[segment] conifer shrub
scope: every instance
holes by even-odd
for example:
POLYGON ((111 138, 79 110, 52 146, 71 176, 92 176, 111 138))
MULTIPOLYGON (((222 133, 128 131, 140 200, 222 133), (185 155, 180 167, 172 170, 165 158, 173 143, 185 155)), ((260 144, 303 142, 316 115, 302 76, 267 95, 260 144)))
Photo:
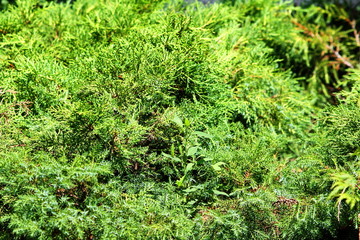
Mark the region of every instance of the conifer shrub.
POLYGON ((356 47, 357 27, 348 32, 334 28, 344 24, 346 12, 329 5, 299 9, 288 4, 262 0, 217 2, 205 5, 197 1, 78 0, 73 2, 33 1, 21 0, 6 6, 0 13, 0 125, 0 239, 325 239, 340 237, 342 229, 355 229, 359 202, 358 183, 358 126, 359 76, 356 47), (335 38, 333 49, 323 49, 331 37, 335 38), (309 39, 309 29, 317 34, 318 38, 309 39), (334 51, 349 59, 333 58, 334 51), (346 72, 344 67, 348 61, 354 68, 346 72), (341 86, 337 94, 327 88, 341 86), (317 12, 321 12, 317 19, 312 18, 317 12), (315 31, 314 23, 322 25, 315 31))

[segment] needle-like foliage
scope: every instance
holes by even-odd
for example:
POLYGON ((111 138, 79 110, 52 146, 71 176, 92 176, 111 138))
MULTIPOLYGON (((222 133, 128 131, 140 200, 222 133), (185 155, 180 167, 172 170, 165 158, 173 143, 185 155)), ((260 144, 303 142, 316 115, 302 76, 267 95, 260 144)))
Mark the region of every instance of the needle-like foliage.
POLYGON ((0 19, 0 239, 315 239, 346 238, 342 232, 350 232, 348 240, 354 236, 359 208, 359 102, 358 19, 335 5, 320 5, 307 8, 295 7, 291 4, 265 0, 210 1, 120 0, 85 0, 67 1, 19 0, 14 3, 2 1, 0 19))

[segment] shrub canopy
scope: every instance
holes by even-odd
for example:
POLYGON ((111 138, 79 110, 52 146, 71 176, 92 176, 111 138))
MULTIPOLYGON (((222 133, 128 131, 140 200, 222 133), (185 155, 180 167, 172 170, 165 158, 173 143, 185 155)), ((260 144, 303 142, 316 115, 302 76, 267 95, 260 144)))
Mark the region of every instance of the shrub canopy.
POLYGON ((1 3, 0 21, 0 239, 306 239, 355 238, 359 206, 359 155, 360 139, 359 82, 360 32, 357 24, 360 15, 347 10, 346 5, 321 4, 302 8, 273 0, 227 1, 204 4, 200 1, 130 0, 86 0, 68 1, 19 0, 12 4, 1 3), (349 235, 343 237, 344 229, 349 235))

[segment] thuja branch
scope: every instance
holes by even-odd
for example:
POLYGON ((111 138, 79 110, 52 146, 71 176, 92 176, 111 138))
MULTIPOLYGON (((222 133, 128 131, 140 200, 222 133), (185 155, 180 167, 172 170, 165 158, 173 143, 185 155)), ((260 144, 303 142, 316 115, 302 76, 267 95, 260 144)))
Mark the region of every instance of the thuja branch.
POLYGON ((337 45, 335 49, 334 46, 332 44, 330 45, 326 42, 321 37, 319 34, 315 33, 305 26, 293 20, 292 19, 292 23, 296 25, 300 29, 307 35, 313 38, 315 38, 329 51, 341 62, 345 65, 351 68, 354 68, 354 66, 344 57, 340 54, 340 50, 338 46, 337 45))
POLYGON ((352 27, 355 39, 357 46, 359 46, 360 48, 360 31, 357 31, 356 26, 356 20, 349 21, 351 20, 347 19, 346 20, 350 25, 352 27))
POLYGON ((337 48, 335 51, 334 47, 328 44, 325 44, 326 49, 327 49, 333 53, 336 57, 339 60, 344 64, 349 67, 352 68, 354 68, 354 66, 342 56, 340 55, 338 47, 337 48))

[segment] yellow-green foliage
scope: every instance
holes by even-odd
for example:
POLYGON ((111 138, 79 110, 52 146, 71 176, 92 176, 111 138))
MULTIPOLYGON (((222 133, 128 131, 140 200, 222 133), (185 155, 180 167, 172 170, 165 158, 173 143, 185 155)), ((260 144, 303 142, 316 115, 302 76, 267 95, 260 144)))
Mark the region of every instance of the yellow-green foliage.
POLYGON ((359 147, 359 74, 356 47, 357 29, 341 29, 346 12, 329 5, 301 9, 275 0, 225 1, 207 4, 195 1, 135 0, 79 0, 70 2, 34 0, 19 0, 12 4, 3 3, 0 18, 0 239, 327 239, 341 235, 340 229, 355 230, 352 220, 358 210, 359 195, 357 185, 359 169, 355 163, 359 147), (345 58, 333 59, 334 51, 325 48, 335 38, 333 48, 345 58), (336 97, 331 89, 341 86, 343 90, 336 97), (311 40, 309 30, 318 37, 311 40), (332 103, 340 105, 319 109, 332 103))

